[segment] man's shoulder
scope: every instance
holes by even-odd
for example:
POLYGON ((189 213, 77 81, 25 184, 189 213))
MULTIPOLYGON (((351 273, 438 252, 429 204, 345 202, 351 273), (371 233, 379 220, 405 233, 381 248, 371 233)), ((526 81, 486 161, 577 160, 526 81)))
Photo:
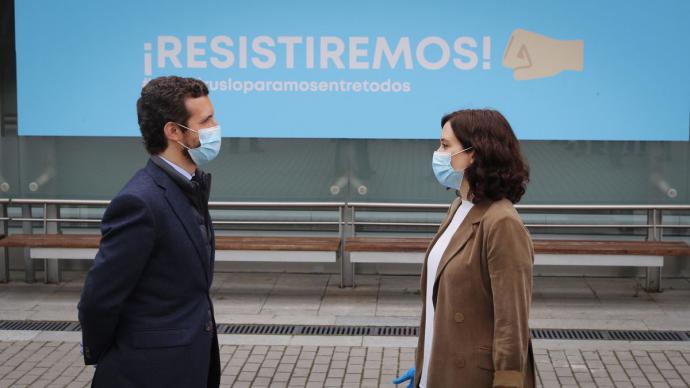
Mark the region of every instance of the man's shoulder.
POLYGON ((154 204, 160 201, 161 190, 151 175, 144 169, 141 169, 136 172, 115 197, 114 200, 128 198, 135 198, 149 204, 154 204))

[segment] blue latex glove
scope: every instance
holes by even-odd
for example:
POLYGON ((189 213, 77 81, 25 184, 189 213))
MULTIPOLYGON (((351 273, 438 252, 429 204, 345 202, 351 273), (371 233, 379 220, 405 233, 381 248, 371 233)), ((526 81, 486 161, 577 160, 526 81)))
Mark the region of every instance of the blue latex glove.
POLYGON ((416 368, 412 367, 402 376, 398 377, 397 379, 392 382, 397 385, 409 380, 409 382, 407 386, 407 388, 413 388, 415 373, 415 369, 416 368))

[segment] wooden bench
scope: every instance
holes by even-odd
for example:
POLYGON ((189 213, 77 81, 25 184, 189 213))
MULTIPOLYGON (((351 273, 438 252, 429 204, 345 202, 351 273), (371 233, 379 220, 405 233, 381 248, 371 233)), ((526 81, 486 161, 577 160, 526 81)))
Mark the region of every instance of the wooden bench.
MULTIPOLYGON (((588 240, 534 240, 535 256, 534 265, 574 266, 619 266, 655 268, 659 269, 664 266, 664 256, 690 256, 690 247, 687 243, 680 241, 610 241, 588 240)), ((391 238, 353 237, 346 240, 344 247, 344 252, 349 254, 351 263, 413 263, 422 264, 424 256, 432 238, 391 238)), ((646 288, 650 291, 660 291, 660 270, 658 279, 650 279, 650 272, 648 270, 646 288)))
MULTIPOLYGON (((341 241, 339 237, 315 237, 225 236, 216 236, 216 261, 239 262, 243 261, 262 262, 280 262, 284 261, 308 263, 335 263, 339 254, 341 241)), ((57 260, 70 259, 94 259, 100 242, 100 235, 80 235, 60 234, 28 235, 16 234, 0 240, 0 247, 7 248, 28 248, 31 259, 57 260)), ((56 273, 50 274, 46 271, 45 282, 60 282, 59 267, 56 273)))

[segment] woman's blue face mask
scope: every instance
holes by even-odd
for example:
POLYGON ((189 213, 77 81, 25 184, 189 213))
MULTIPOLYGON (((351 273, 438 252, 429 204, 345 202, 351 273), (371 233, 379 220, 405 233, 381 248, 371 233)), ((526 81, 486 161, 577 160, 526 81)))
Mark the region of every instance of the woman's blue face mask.
POLYGON ((455 153, 435 151, 433 155, 432 164, 432 168, 436 178, 440 184, 451 189, 459 189, 462 180, 464 175, 464 170, 458 171, 454 170, 451 163, 453 156, 460 154, 471 149, 473 147, 469 147, 455 153))

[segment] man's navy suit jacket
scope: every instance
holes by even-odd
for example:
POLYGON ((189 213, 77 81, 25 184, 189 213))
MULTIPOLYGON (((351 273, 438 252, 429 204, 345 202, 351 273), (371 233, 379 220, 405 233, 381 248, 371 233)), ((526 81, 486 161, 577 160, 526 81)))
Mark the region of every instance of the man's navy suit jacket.
MULTIPOLYGON (((211 249, 210 257, 190 200, 166 172, 150 160, 145 168, 137 172, 107 208, 102 221, 102 237, 95 263, 87 275, 79 304, 79 318, 82 328, 85 364, 97 364, 93 384, 97 387, 218 387, 220 378, 220 365, 212 302, 210 297, 215 249, 211 249)), ((215 240, 211 232, 211 246, 215 247, 215 240)))

